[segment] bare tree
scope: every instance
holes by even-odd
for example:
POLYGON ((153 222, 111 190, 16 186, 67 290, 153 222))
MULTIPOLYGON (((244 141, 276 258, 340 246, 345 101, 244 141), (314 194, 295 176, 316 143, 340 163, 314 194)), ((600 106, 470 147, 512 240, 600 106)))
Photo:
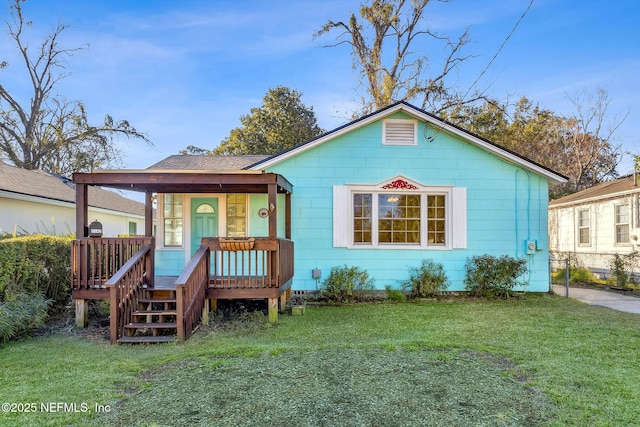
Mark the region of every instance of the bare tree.
MULTIPOLYGON (((445 79, 458 65, 472 56, 462 54, 463 47, 469 42, 469 33, 467 28, 457 39, 431 31, 424 22, 425 10, 431 0, 373 0, 371 4, 362 4, 360 10, 360 19, 352 12, 349 21, 329 21, 313 35, 315 39, 335 30, 339 32, 336 38, 337 42, 324 47, 333 47, 345 44, 351 46, 353 58, 353 68, 358 71, 361 77, 361 83, 366 83, 366 89, 370 99, 362 98, 364 114, 384 107, 394 102, 422 97, 421 107, 435 113, 439 113, 453 106, 484 99, 481 93, 475 92, 464 99, 445 83, 445 79), (417 54, 418 48, 424 51, 424 37, 429 41, 435 41, 446 53, 442 63, 437 67, 426 53, 417 54)), ((436 0, 443 3, 449 0, 436 0)))
POLYGON ((564 121, 564 127, 560 141, 568 158, 568 165, 572 179, 573 191, 578 191, 603 181, 608 177, 616 176, 616 168, 620 160, 621 148, 620 144, 614 144, 613 135, 625 120, 626 116, 621 119, 613 121, 607 121, 607 114, 611 99, 606 89, 598 87, 594 95, 584 91, 566 96, 574 108, 574 116, 564 121))
POLYGON ((551 190, 551 196, 555 198, 587 188, 617 176, 616 168, 620 159, 620 144, 615 143, 613 136, 625 119, 610 121, 607 115, 610 99, 606 90, 599 87, 593 95, 583 91, 576 95, 567 95, 574 108, 573 114, 567 117, 558 115, 533 103, 525 97, 519 99, 511 109, 494 101, 488 101, 479 106, 467 106, 455 108, 448 112, 447 119, 473 132, 567 176, 569 179, 568 183, 555 186, 551 190))
MULTIPOLYGON (((141 139, 149 143, 145 135, 139 132, 125 120, 115 121, 108 114, 102 124, 94 126, 89 123, 84 105, 79 101, 69 101, 55 92, 56 83, 70 75, 65 71, 66 59, 82 48, 62 48, 58 41, 67 26, 60 23, 44 39, 36 49, 31 50, 25 32, 32 24, 24 18, 22 7, 23 0, 13 0, 11 7, 11 20, 7 21, 8 35, 16 45, 22 62, 28 74, 32 92, 28 102, 22 102, 4 84, 0 84, 0 157, 8 160, 18 167, 29 169, 42 169, 56 173, 66 174, 76 171, 89 171, 95 168, 117 164, 123 155, 113 143, 113 137, 117 135, 141 139)), ((7 61, 1 61, 0 70, 5 69, 10 65, 7 61)))

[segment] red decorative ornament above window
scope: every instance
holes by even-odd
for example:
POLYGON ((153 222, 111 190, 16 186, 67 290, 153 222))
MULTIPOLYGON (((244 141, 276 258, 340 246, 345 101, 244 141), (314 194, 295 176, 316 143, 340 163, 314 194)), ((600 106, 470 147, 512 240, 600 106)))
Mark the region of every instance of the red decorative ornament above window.
POLYGON ((398 189, 411 190, 415 190, 419 188, 401 179, 399 179, 383 186, 382 188, 385 189, 398 189))

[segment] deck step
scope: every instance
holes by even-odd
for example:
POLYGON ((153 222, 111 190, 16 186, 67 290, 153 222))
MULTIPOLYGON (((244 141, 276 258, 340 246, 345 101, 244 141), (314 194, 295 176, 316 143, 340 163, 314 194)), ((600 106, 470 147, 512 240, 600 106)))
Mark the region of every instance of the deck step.
POLYGON ((139 303, 174 303, 176 302, 176 298, 143 298, 138 300, 139 303))
POLYGON ((177 328, 177 322, 153 322, 149 323, 137 322, 133 322, 124 326, 125 328, 130 329, 142 329, 146 328, 153 329, 158 329, 167 328, 165 329, 173 328, 177 328))
POLYGON ((175 310, 138 310, 131 314, 134 316, 138 316, 157 315, 177 315, 177 310, 173 309, 175 310))
POLYGON ((119 343, 158 343, 173 342, 177 340, 177 336, 123 336, 116 341, 119 343))

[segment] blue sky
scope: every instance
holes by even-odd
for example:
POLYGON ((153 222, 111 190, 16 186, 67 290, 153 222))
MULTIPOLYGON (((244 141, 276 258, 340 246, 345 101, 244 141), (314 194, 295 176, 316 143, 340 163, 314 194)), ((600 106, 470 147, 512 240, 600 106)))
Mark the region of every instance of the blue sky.
MULTIPOLYGON (((190 145, 213 148, 239 124, 239 117, 259 105, 267 90, 280 84, 303 92, 302 102, 314 108, 320 125, 328 131, 346 122, 365 88, 358 87, 358 77, 352 70, 348 47, 324 48, 320 45, 333 41, 332 35, 316 41, 312 36, 327 20, 347 20, 350 10, 358 11, 359 1, 319 0, 220 1, 216 0, 91 0, 28 0, 23 11, 34 22, 32 44, 60 21, 69 25, 60 42, 64 47, 89 46, 68 59, 69 76, 57 86, 68 99, 84 101, 92 122, 98 123, 107 113, 118 119, 127 119, 154 142, 153 148, 136 141, 123 142, 126 153, 125 168, 144 168, 190 145)), ((640 154, 640 28, 636 23, 640 5, 636 0, 534 0, 533 5, 477 86, 497 99, 514 101, 523 95, 558 114, 570 115, 574 111, 566 96, 581 92, 594 93, 599 86, 607 89, 611 98, 607 123, 613 123, 629 114, 613 140, 623 145, 623 151, 640 154)), ((427 15, 430 29, 456 37, 469 27, 471 40, 464 52, 476 56, 462 64, 449 81, 464 92, 484 69, 529 4, 530 0, 454 0, 445 4, 436 4, 427 15)), ((0 74, 3 84, 18 91, 25 82, 16 53, 6 37, 0 38, 0 57, 11 65, 0 74)), ((628 173, 632 164, 627 155, 618 172, 628 173)), ((8 7, 0 9, 4 22, 8 17, 8 7)), ((436 59, 439 51, 429 51, 436 59)))

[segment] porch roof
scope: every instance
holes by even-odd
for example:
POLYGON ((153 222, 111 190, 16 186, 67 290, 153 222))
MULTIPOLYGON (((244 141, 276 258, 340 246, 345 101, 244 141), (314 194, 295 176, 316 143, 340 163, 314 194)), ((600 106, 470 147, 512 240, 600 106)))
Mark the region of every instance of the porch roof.
POLYGON ((174 170, 146 170, 113 170, 95 171, 91 173, 73 173, 73 182, 77 184, 94 185, 115 188, 124 190, 163 193, 268 193, 268 186, 276 184, 278 193, 292 193, 293 185, 282 175, 260 171, 237 170, 232 171, 174 170))

